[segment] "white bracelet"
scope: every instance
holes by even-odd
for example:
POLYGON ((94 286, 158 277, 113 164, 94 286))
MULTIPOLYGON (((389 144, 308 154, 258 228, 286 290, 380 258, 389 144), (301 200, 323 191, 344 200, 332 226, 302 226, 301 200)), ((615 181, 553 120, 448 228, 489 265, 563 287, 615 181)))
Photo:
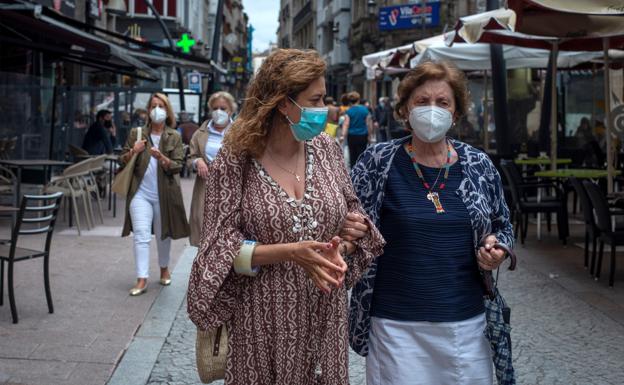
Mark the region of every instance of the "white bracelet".
POLYGON ((254 268, 253 269, 251 265, 253 253, 257 244, 257 242, 249 240, 244 240, 241 245, 241 247, 238 256, 234 260, 234 269, 236 273, 243 275, 252 276, 250 277, 256 276, 260 269, 259 267, 254 268))

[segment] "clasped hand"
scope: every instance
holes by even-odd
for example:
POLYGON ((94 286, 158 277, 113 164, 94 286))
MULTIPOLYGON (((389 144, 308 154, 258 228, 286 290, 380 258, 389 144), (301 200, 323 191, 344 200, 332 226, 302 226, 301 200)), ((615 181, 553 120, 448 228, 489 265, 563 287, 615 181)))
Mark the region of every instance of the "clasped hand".
POLYGON ((497 238, 493 235, 488 235, 485 239, 482 246, 478 249, 477 257, 478 265, 484 270, 489 271, 494 270, 499 267, 505 258, 505 251, 497 249, 491 247, 498 242, 497 238))
MULTIPOLYGON (((156 147, 149 148, 150 155, 156 159, 163 167, 168 167, 171 162, 172 161, 159 151, 161 150, 156 147)), ((146 149, 146 139, 136 141, 132 149, 134 153, 138 154, 142 152, 146 149)))
POLYGON ((293 252, 293 260, 303 268, 308 274, 318 289, 327 294, 331 292, 332 288, 338 288, 344 282, 344 278, 348 267, 339 252, 339 246, 341 238, 336 236, 332 238, 330 242, 304 241, 296 243, 293 252))

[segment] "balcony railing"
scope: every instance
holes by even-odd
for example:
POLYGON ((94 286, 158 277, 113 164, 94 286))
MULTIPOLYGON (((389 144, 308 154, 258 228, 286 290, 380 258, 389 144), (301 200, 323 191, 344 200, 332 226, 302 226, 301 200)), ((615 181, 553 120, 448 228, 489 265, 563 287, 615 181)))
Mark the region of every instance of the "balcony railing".
POLYGON ((307 1, 305 5, 301 9, 295 16, 293 20, 293 31, 300 29, 302 25, 312 17, 312 1, 307 1))

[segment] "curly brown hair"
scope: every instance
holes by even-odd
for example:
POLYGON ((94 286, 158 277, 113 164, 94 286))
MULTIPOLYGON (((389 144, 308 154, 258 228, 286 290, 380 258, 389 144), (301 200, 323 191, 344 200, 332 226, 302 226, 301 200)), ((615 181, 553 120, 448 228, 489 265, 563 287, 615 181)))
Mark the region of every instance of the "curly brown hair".
POLYGON ((435 80, 442 80, 449 84, 453 92, 456 106, 456 118, 459 119, 464 116, 467 112, 469 104, 469 91, 467 85, 467 80, 463 72, 449 62, 424 62, 408 72, 399 84, 397 92, 399 99, 395 106, 394 113, 398 119, 406 119, 405 110, 412 93, 414 90, 428 81, 435 80))
POLYGON ((294 99, 315 80, 325 75, 326 65, 317 52, 312 50, 284 49, 279 49, 270 55, 266 59, 250 84, 240 113, 228 131, 224 139, 224 146, 228 146, 236 154, 246 153, 255 157, 260 157, 266 146, 273 119, 277 111, 278 104, 287 97, 294 99))

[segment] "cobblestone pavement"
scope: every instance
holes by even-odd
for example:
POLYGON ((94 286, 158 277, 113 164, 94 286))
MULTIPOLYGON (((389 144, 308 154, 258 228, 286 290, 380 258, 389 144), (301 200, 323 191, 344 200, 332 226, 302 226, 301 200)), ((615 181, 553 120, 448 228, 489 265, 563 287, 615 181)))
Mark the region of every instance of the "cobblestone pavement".
MULTIPOLYGON (((533 385, 583 385, 594 384, 599 385, 622 384, 624 373, 624 326, 575 296, 558 284, 555 279, 519 266, 514 273, 501 275, 500 287, 512 309, 512 335, 514 346, 514 361, 518 376, 518 384, 533 385)), ((199 384, 194 355, 195 328, 186 315, 186 308, 184 303, 177 313, 177 318, 161 351, 148 383, 152 385, 177 384, 199 384)), ((365 385, 364 360, 352 352, 350 363, 351 385, 365 385)), ((212 384, 223 384, 219 381, 212 384)))
MULTIPOLYGON (((196 370, 195 357, 195 344, 196 330, 194 325, 189 319, 186 312, 186 301, 184 301, 178 312, 170 333, 161 351, 148 383, 151 385, 183 385, 197 384, 201 383, 196 370)), ((351 351, 350 364, 350 375, 351 385, 365 385, 364 359, 351 351)), ((215 381, 211 385, 222 385, 224 381, 215 381)))

